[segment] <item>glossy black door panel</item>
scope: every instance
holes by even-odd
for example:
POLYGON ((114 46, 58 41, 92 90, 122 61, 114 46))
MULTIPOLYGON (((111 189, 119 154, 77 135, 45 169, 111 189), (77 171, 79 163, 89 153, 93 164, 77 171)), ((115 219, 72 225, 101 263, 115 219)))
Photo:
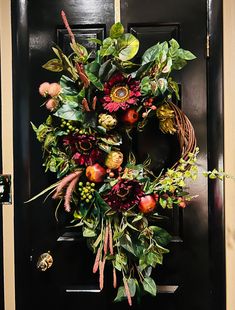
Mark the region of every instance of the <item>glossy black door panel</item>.
MULTIPOLYGON (((93 38, 103 39, 114 21, 114 0, 63 0, 52 1, 42 0, 12 0, 13 11, 14 95, 15 188, 16 270, 16 296, 17 310, 42 309, 74 309, 88 307, 96 307, 113 310, 121 308, 130 309, 126 302, 112 303, 115 296, 109 275, 111 270, 107 269, 105 277, 105 289, 99 292, 97 276, 92 274, 93 256, 74 229, 65 229, 62 215, 59 225, 54 217, 55 204, 48 199, 45 204, 41 198, 27 207, 23 202, 56 180, 53 175, 45 174, 41 162, 41 149, 30 127, 30 120, 37 125, 43 121, 47 113, 40 107, 41 99, 37 91, 39 84, 45 81, 52 82, 57 81, 58 76, 45 70, 41 67, 53 54, 50 48, 56 43, 67 53, 69 38, 61 20, 60 11, 65 11, 77 40, 86 46, 93 55, 97 47, 95 43, 91 43, 86 39, 93 38), (49 250, 54 259, 53 267, 45 272, 40 272, 36 267, 39 256, 49 250)), ((159 288, 159 293, 156 298, 144 297, 142 304, 133 306, 136 310, 150 307, 167 310, 224 310, 223 282, 222 271, 220 275, 221 285, 211 273, 223 258, 222 225, 220 221, 222 213, 214 214, 213 187, 211 191, 209 204, 207 179, 201 176, 196 183, 190 185, 190 191, 199 195, 186 210, 173 209, 167 212, 169 219, 161 225, 168 229, 174 237, 170 245, 170 253, 165 256, 164 264, 154 272, 159 288), (213 230, 217 231, 220 242, 218 246, 221 252, 214 251, 216 242, 213 230), (216 257, 211 256, 216 253, 216 257)), ((121 5, 121 18, 126 30, 138 37, 141 47, 136 57, 137 61, 145 49, 159 41, 177 39, 184 48, 193 52, 198 57, 174 77, 180 83, 181 101, 176 103, 186 112, 194 126, 200 149, 199 165, 201 170, 207 169, 210 158, 207 151, 211 149, 210 143, 215 133, 208 128, 212 106, 208 104, 208 84, 211 93, 216 90, 211 82, 213 77, 210 71, 210 61, 206 57, 206 40, 208 24, 208 9, 206 0, 191 1, 185 0, 167 0, 163 1, 145 0, 122 0, 121 5)), ((171 165, 180 155, 176 137, 166 137, 157 131, 157 123, 149 123, 146 135, 140 134, 135 136, 134 147, 138 159, 143 160, 148 152, 153 160, 153 168, 159 171, 164 167, 171 165)), ((218 121, 222 117, 216 108, 213 112, 218 121)), ((222 54, 218 53, 212 62, 214 66, 222 54)), ((216 72, 220 82, 222 77, 216 72)), ((214 105, 222 102, 214 100, 214 105)), ((213 10, 209 18, 213 19, 213 10)))

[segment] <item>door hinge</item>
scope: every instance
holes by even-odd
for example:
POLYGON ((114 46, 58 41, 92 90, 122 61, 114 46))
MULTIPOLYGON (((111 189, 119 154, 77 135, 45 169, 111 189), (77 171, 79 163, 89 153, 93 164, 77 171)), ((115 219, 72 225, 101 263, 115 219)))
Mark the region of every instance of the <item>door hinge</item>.
POLYGON ((11 204, 12 200, 11 185, 11 175, 0 175, 0 204, 11 204))
POLYGON ((210 34, 207 34, 206 41, 206 57, 209 58, 210 58, 210 34))

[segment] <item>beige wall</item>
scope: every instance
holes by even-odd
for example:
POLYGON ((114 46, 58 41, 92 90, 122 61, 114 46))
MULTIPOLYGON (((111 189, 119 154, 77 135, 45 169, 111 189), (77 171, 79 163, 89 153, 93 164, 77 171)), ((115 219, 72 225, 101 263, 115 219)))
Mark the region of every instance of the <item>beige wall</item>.
MULTIPOLYGON (((235 176, 235 106, 234 102, 235 80, 235 0, 224 0, 224 99, 225 143, 225 171, 226 171, 235 176)), ((225 203, 226 209, 225 209, 226 243, 226 254, 227 300, 227 310, 231 310, 235 309, 235 184, 233 180, 227 179, 225 186, 225 203)))
MULTIPOLYGON (((235 176, 235 105, 234 101, 235 79, 235 0, 224 0, 224 76, 225 122, 225 170, 235 176)), ((11 119, 12 114, 11 81, 11 44, 10 40, 11 36, 10 23, 10 0, 0 0, 0 41, 1 46, 2 84, 2 112, 5 117, 5 121, 3 121, 3 141, 7 141, 7 149, 5 149, 3 156, 4 173, 11 173, 13 169, 12 164, 12 144, 9 138, 12 132, 11 119), (4 32, 1 31, 4 26, 4 32)), ((225 192, 226 212, 226 235, 227 291, 227 310, 231 310, 235 309, 235 219, 235 184, 233 180, 228 179, 226 182, 225 192)), ((4 250, 4 270, 5 300, 5 310, 15 310, 14 293, 14 253, 13 246, 14 242, 13 231, 13 205, 3 208, 4 250)))

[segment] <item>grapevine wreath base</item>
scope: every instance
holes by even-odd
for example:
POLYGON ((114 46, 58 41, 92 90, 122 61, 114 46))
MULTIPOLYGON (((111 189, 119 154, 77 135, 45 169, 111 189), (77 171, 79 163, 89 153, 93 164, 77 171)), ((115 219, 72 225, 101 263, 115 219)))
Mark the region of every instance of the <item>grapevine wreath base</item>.
MULTIPOLYGON (((60 81, 51 83, 45 82, 40 85, 39 92, 45 99, 44 104, 49 113, 48 119, 37 127, 31 124, 42 146, 45 170, 56 173, 58 180, 37 196, 33 197, 30 201, 47 192, 59 203, 57 209, 63 207, 73 218, 71 225, 79 230, 94 253, 93 273, 98 273, 100 289, 104 286, 105 265, 110 264, 113 269, 113 287, 118 289, 115 301, 126 299, 131 306, 134 295, 138 298, 147 293, 156 296, 156 284, 151 275, 151 270, 163 262, 163 254, 168 253, 167 244, 171 238, 168 232, 157 225, 161 217, 161 209, 177 207, 184 208, 192 198, 186 188, 186 179, 196 179, 197 173, 196 157, 198 152, 194 130, 190 121, 181 109, 173 102, 180 99, 178 85, 171 75, 174 70, 179 70, 195 57, 192 53, 181 48, 176 40, 172 39, 168 42, 158 43, 145 51, 139 64, 130 61, 138 52, 139 42, 133 34, 125 33, 121 23, 114 24, 110 30, 110 36, 102 41, 91 39, 99 47, 93 59, 85 47, 77 43, 63 11, 62 18, 70 36, 71 55, 66 56, 58 46, 53 46, 55 57, 42 66, 48 70, 61 73, 60 81), (148 120, 154 118, 158 119, 160 132, 169 135, 177 135, 181 152, 181 156, 173 166, 164 169, 157 177, 150 169, 151 158, 147 157, 143 163, 137 163, 129 142, 129 156, 123 153, 123 136, 132 138, 132 132, 144 131, 148 120)), ((216 171, 212 171, 212 178, 216 175, 216 171)))

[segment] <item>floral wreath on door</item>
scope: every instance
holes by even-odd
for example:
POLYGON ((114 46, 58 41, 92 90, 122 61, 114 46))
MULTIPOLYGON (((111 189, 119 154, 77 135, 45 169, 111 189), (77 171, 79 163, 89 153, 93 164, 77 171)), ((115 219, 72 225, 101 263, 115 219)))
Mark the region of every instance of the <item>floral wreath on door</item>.
MULTIPOLYGON (((147 49, 142 56, 140 63, 134 63, 139 47, 139 41, 133 34, 124 32, 124 26, 119 22, 112 25, 109 36, 103 40, 91 39, 98 47, 93 59, 87 49, 76 41, 63 10, 61 15, 70 37, 71 55, 65 55, 59 46, 52 47, 55 57, 44 64, 43 68, 61 74, 60 80, 52 83, 44 82, 39 86, 39 92, 44 99, 43 106, 47 109, 49 114, 45 121, 38 126, 31 124, 42 147, 45 171, 52 171, 59 180, 28 201, 28 202, 46 193, 58 202, 56 210, 56 219, 58 209, 62 208, 73 217, 70 225, 77 228, 94 254, 93 273, 98 273, 100 290, 103 290, 105 265, 110 264, 113 270, 113 287, 117 289, 116 301, 127 299, 130 306, 134 297, 138 299, 146 293, 156 296, 157 286, 151 272, 158 264, 162 264, 164 254, 169 252, 167 245, 171 239, 170 234, 161 227, 161 210, 174 207, 185 208, 193 197, 188 191, 187 180, 196 180, 198 173, 197 160, 198 150, 194 129, 189 119, 175 102, 180 100, 179 87, 171 73, 180 70, 195 57, 190 51, 182 49, 176 40, 172 39, 168 42, 159 42, 147 49), (149 156, 142 162, 137 162, 131 144, 133 133, 144 132, 149 119, 155 119, 159 124, 159 130, 166 135, 176 135, 180 149, 180 158, 170 167, 164 169, 156 176, 150 168, 151 160, 149 156), (123 136, 128 137, 130 146, 128 154, 123 153, 123 136)), ((204 173, 211 178, 224 178, 224 173, 215 170, 204 173)))

